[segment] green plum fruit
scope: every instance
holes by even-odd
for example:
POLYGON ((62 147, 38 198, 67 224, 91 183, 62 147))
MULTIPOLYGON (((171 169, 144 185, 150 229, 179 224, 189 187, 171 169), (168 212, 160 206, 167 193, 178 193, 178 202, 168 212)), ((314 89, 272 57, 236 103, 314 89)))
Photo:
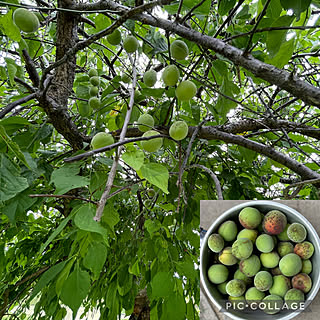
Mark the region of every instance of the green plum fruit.
POLYGON ((229 281, 225 281, 225 282, 218 284, 217 287, 220 293, 224 295, 228 294, 227 293, 226 290, 226 286, 228 282, 229 281))
POLYGON ((13 20, 17 27, 22 31, 28 33, 32 33, 36 31, 39 27, 40 26, 39 21, 36 15, 32 12, 24 8, 19 8, 14 11, 13 16, 13 20))
POLYGON ((143 81, 146 85, 148 87, 153 87, 155 84, 157 80, 157 73, 156 71, 151 69, 151 70, 146 71, 143 76, 143 81))
POLYGON ((286 226, 284 229, 281 233, 277 235, 277 238, 281 241, 288 241, 290 240, 287 234, 288 226, 289 228, 290 224, 288 222, 286 226))
POLYGON ((239 270, 241 269, 237 269, 235 273, 234 272, 234 277, 232 278, 237 279, 244 281, 246 285, 250 285, 252 282, 252 278, 249 277, 244 274, 239 270))
POLYGON ((247 238, 251 240, 254 244, 256 240, 258 235, 258 231, 256 230, 247 229, 243 229, 238 233, 237 238, 238 239, 243 238, 247 238))
POLYGON ((131 80, 130 76, 128 74, 124 73, 121 75, 121 81, 125 83, 129 83, 131 80))
POLYGON ((170 126, 169 133, 170 137, 178 141, 183 140, 188 134, 188 126, 186 122, 184 121, 176 121, 170 126))
POLYGON ((138 48, 139 47, 139 43, 137 39, 134 36, 130 35, 125 38, 123 42, 123 47, 127 53, 131 53, 135 52, 138 48))
POLYGON ((293 289, 288 290, 284 297, 285 302, 289 308, 290 309, 296 310, 297 306, 298 303, 303 302, 304 302, 305 299, 304 294, 301 290, 295 288, 291 288, 293 289))
MULTIPOLYGON (((159 137, 161 138, 156 138, 149 140, 141 141, 142 148, 147 152, 154 152, 158 151, 161 147, 163 143, 163 138, 159 137)), ((149 130, 142 135, 142 137, 149 137, 157 135, 160 135, 160 133, 154 130, 149 130)))
POLYGON ((188 56, 189 52, 189 51, 188 47, 184 41, 180 40, 176 40, 171 44, 170 48, 170 52, 173 59, 179 60, 183 60, 188 56))
POLYGON ((232 248, 230 247, 225 247, 220 253, 218 258, 221 263, 225 265, 230 266, 235 264, 239 261, 238 260, 232 253, 232 248))
POLYGON ((302 267, 301 272, 306 274, 310 274, 312 271, 312 262, 308 259, 306 260, 302 260, 302 267))
POLYGON ((273 251, 268 253, 263 253, 260 255, 260 259, 263 266, 263 267, 268 268, 274 268, 278 265, 280 258, 277 252, 273 251))
POLYGON ((154 118, 149 114, 144 114, 139 117, 137 122, 138 124, 138 129, 142 132, 146 132, 150 130, 154 127, 154 118))
POLYGON ((98 71, 96 69, 92 68, 91 68, 88 73, 88 74, 90 78, 96 76, 98 76, 98 71))
POLYGON ((227 283, 226 288, 227 294, 233 297, 237 297, 241 296, 245 293, 246 287, 244 281, 238 279, 235 279, 231 280, 227 283))
POLYGON ((92 109, 99 109, 101 104, 100 99, 97 97, 91 97, 89 100, 89 104, 92 109))
POLYGON ((288 290, 291 288, 290 280, 286 277, 282 275, 277 275, 273 277, 273 284, 271 288, 269 290, 270 294, 275 294, 283 298, 288 290))
POLYGON ((210 250, 216 253, 217 253, 221 252, 224 247, 224 241, 222 237, 218 234, 214 233, 216 234, 211 234, 208 239, 208 246, 210 250))
POLYGON ((114 139, 112 135, 108 133, 103 132, 99 132, 93 137, 91 141, 91 145, 93 149, 97 149, 110 145, 114 143, 114 139))
POLYGON ((294 248, 291 242, 285 241, 284 242, 280 242, 277 247, 277 250, 280 256, 281 257, 282 257, 290 253, 292 253, 294 252, 294 248))
POLYGON ((225 241, 233 241, 237 236, 237 226, 235 222, 231 220, 229 220, 224 222, 219 226, 218 233, 223 237, 225 241))
POLYGON ((259 251, 264 253, 268 253, 271 252, 274 248, 274 242, 273 237, 267 234, 261 234, 256 240, 256 246, 259 251))
POLYGON ((232 248, 232 253, 237 259, 242 260, 247 259, 252 253, 253 249, 253 245, 251 240, 246 238, 240 238, 233 243, 232 248))
POLYGON ((186 80, 181 82, 180 83, 176 89, 175 93, 177 98, 182 101, 188 101, 192 99, 196 94, 197 92, 197 88, 195 84, 191 81, 190 80, 186 80))
POLYGON ((258 210, 255 208, 249 207, 245 207, 247 208, 242 209, 239 214, 239 221, 244 228, 249 229, 253 229, 257 228, 261 221, 261 216, 259 210, 258 210))
POLYGON ((179 79, 180 75, 179 69, 174 65, 168 65, 164 70, 162 74, 162 79, 166 86, 175 86, 179 79))
POLYGON ((97 76, 93 76, 90 78, 90 82, 93 86, 97 86, 95 87, 99 86, 100 82, 100 78, 97 76))
POLYGON ((301 271, 302 267, 302 263, 301 259, 297 254, 293 253, 290 253, 281 258, 281 259, 279 263, 279 267, 281 272, 284 276, 291 277, 297 274, 301 271))
POLYGON ((89 93, 91 97, 96 96, 97 96, 98 92, 99 92, 99 88, 95 86, 92 86, 91 88, 90 86, 89 93))
POLYGON ((121 32, 117 29, 115 29, 111 34, 107 35, 107 40, 110 44, 115 46, 120 44, 121 42, 122 37, 121 36, 121 32))
POLYGON ((306 238, 307 234, 307 232, 305 228, 302 224, 298 223, 293 223, 288 227, 287 234, 288 236, 291 241, 297 243, 303 242, 306 238))
POLYGON ((266 291, 270 289, 273 283, 273 278, 271 274, 267 271, 260 271, 255 275, 254 280, 254 286, 260 291, 266 291))
POLYGON ((262 301, 264 302, 266 307, 262 310, 266 313, 271 315, 274 314, 275 314, 281 311, 283 305, 283 301, 281 297, 280 296, 271 294, 271 295, 266 296, 262 301))
POLYGON ((227 267, 223 265, 219 264, 213 264, 208 270, 208 277, 211 282, 215 284, 220 284, 226 281, 228 277, 229 273, 227 267))
POLYGON ((251 277, 255 276, 259 271, 261 267, 260 259, 255 255, 253 254, 248 258, 244 260, 241 260, 239 265, 240 271, 246 275, 246 276, 251 277))
POLYGON ((265 293, 259 290, 255 287, 252 287, 248 289, 245 294, 245 298, 246 300, 249 304, 250 305, 255 302, 261 301, 265 296, 265 293))

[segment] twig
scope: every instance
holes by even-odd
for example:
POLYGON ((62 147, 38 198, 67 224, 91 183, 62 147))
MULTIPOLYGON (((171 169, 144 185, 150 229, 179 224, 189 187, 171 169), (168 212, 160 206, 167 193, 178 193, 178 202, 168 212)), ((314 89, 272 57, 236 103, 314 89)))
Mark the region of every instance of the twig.
MULTIPOLYGON (((197 4, 191 9, 190 10, 183 18, 181 21, 181 24, 184 24, 191 16, 193 11, 197 9, 199 7, 205 2, 208 0, 203 0, 197 4)), ((240 0, 243 1, 245 0, 240 0)))
POLYGON ((102 152, 109 151, 113 149, 124 145, 130 143, 140 141, 151 140, 157 138, 169 138, 167 135, 161 134, 160 135, 156 135, 148 137, 141 137, 120 141, 110 145, 97 149, 92 150, 88 152, 80 154, 76 156, 64 159, 64 162, 69 162, 78 161, 80 160, 102 152))
POLYGON ((42 197, 55 198, 63 198, 70 199, 81 200, 87 202, 92 203, 97 205, 97 202, 92 200, 81 197, 74 196, 70 195, 62 195, 44 194, 30 194, 29 197, 34 198, 42 197))
POLYGON ((221 25, 214 35, 213 37, 216 38, 220 33, 224 27, 232 18, 234 14, 242 4, 245 0, 240 0, 234 9, 232 9, 232 10, 226 19, 221 25))
POLYGON ((38 93, 33 93, 25 97, 19 99, 9 104, 4 108, 0 111, 0 119, 1 119, 12 110, 17 106, 21 104, 25 103, 37 97, 38 95, 38 93))
POLYGON ((218 198, 218 200, 223 200, 223 196, 220 182, 216 175, 213 172, 213 171, 203 165, 197 164, 192 164, 185 169, 187 170, 193 168, 199 168, 205 171, 210 175, 213 180, 215 184, 217 194, 218 198))
POLYGON ((320 183, 320 178, 315 178, 317 179, 313 179, 301 181, 294 183, 291 184, 285 188, 283 192, 284 196, 284 198, 289 199, 291 199, 296 196, 299 191, 307 184, 313 184, 320 183), (293 193, 292 195, 289 195, 289 190, 294 187, 298 187, 293 193))
POLYGON ((255 31, 256 31, 259 24, 261 20, 265 14, 268 7, 271 1, 272 0, 267 0, 265 4, 261 13, 260 14, 254 27, 251 31, 250 37, 248 41, 247 45, 243 53, 244 55, 248 53, 250 48, 255 31))
MULTIPOLYGON (((98 204, 94 220, 99 222, 101 219, 105 205, 112 187, 113 183, 117 170, 119 160, 123 146, 120 146, 118 149, 109 174, 105 189, 98 204)), ((137 79, 137 75, 136 71, 135 62, 129 53, 129 58, 132 65, 133 79, 132 84, 132 88, 128 107, 122 130, 120 135, 119 142, 123 142, 126 136, 128 126, 130 122, 131 115, 134 103, 134 96, 137 79)))

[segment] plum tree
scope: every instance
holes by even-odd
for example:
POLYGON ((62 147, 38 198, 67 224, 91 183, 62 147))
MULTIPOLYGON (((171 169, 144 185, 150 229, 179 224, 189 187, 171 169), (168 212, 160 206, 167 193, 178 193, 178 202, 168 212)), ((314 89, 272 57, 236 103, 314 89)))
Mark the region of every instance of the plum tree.
POLYGON ((108 133, 103 132, 99 132, 93 137, 91 141, 91 145, 93 149, 97 149, 110 145, 114 143, 114 139, 112 135, 108 133))
POLYGON ((107 40, 110 44, 115 46, 120 44, 121 42, 122 37, 121 36, 121 32, 117 29, 115 29, 112 33, 107 36, 107 40))
POLYGON ((148 87, 153 87, 155 84, 157 80, 157 73, 156 71, 151 69, 151 70, 146 71, 143 76, 143 81, 146 85, 148 87))
POLYGON ((188 132, 188 126, 186 122, 184 121, 176 121, 170 126, 169 133, 170 137, 178 141, 183 139, 187 136, 188 132))
POLYGON ((168 65, 164 70, 162 74, 162 79, 166 86, 175 86, 179 79, 180 75, 179 69, 174 65, 168 65))
POLYGON ((189 80, 185 80, 185 81, 180 82, 175 92, 178 99, 182 101, 188 101, 192 99, 195 95, 197 91, 197 87, 196 86, 193 82, 189 80))
POLYGON ((39 27, 39 21, 36 15, 32 12, 24 8, 19 8, 14 11, 13 15, 13 19, 14 23, 18 26, 18 28, 24 32, 29 33, 35 32, 39 27))
POLYGON ((127 53, 131 53, 135 52, 138 48, 139 47, 139 43, 137 39, 134 36, 130 35, 125 38, 123 42, 123 47, 126 51, 127 53))
MULTIPOLYGON (((154 152, 158 151, 161 147, 163 143, 163 138, 154 138, 154 139, 142 141, 141 142, 142 147, 145 151, 150 152, 154 152)), ((149 137, 157 135, 160 135, 160 133, 154 130, 150 130, 146 132, 145 132, 142 137, 149 137)))
POLYGON ((154 118, 149 114, 142 114, 138 119, 138 129, 142 132, 146 132, 150 130, 151 130, 154 125, 154 118))
POLYGON ((173 58, 177 60, 183 60, 188 56, 189 52, 189 51, 188 47, 184 41, 180 40, 176 40, 171 44, 170 51, 172 58, 173 58))

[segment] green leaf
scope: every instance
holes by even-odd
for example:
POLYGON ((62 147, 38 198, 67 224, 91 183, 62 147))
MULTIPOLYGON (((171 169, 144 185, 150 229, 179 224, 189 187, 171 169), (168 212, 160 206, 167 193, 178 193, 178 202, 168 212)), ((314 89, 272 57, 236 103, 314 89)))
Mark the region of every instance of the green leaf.
POLYGON ((77 257, 76 256, 72 258, 68 262, 66 266, 61 272, 56 282, 55 289, 57 296, 59 297, 60 295, 65 281, 68 277, 70 273, 70 271, 77 257))
POLYGON ((273 65, 278 68, 283 68, 289 61, 290 60, 295 49, 295 39, 293 38, 283 43, 280 48, 276 55, 271 59, 267 59, 265 62, 273 65))
POLYGON ((12 198, 24 190, 29 186, 26 178, 20 176, 20 172, 16 167, 4 154, 0 154, 0 201, 4 201, 8 200, 12 198))
POLYGON ((145 96, 150 96, 155 98, 159 98, 163 97, 165 90, 166 89, 157 89, 149 88, 145 88, 141 90, 141 94, 145 96))
POLYGON ((152 297, 156 298, 167 297, 171 295, 173 291, 174 287, 174 285, 173 278, 171 274, 167 272, 159 272, 152 278, 151 283, 152 293, 152 297))
MULTIPOLYGON (((215 107, 218 113, 219 117, 220 117, 224 120, 226 116, 229 111, 237 106, 236 102, 225 97, 226 96, 227 96, 233 99, 236 99, 236 95, 239 93, 239 89, 234 83, 230 81, 225 77, 224 76, 220 90, 223 95, 220 94, 218 98, 217 103, 215 107)), ((212 113, 213 111, 212 106, 211 108, 209 104, 209 108, 212 113)))
POLYGON ((136 260, 134 264, 129 266, 129 272, 134 275, 139 276, 141 275, 139 265, 139 260, 140 259, 136 260))
POLYGON ((29 298, 29 302, 46 286, 59 274, 64 267, 66 263, 66 261, 63 261, 53 266, 46 271, 41 277, 34 288, 29 298))
POLYGON ((11 9, 8 13, 1 17, 0 18, 0 29, 2 29, 4 33, 5 34, 14 41, 15 41, 19 42, 21 39, 20 31, 19 29, 14 23, 12 19, 12 16, 13 12, 11 9))
POLYGON ((101 226, 98 222, 94 220, 95 212, 95 207, 89 204, 82 206, 79 210, 74 219, 75 224, 79 229, 91 232, 93 232, 101 234, 105 241, 107 242, 107 229, 101 226))
POLYGON ((76 96, 80 98, 86 99, 89 98, 89 87, 86 85, 78 85, 76 89, 76 96))
POLYGON ((122 156, 123 161, 125 162, 135 170, 137 171, 140 170, 141 166, 143 165, 144 159, 144 152, 140 150, 136 150, 136 149, 134 150, 126 151, 122 156))
POLYGON ((15 81, 14 80, 15 75, 16 77, 17 70, 16 66, 14 64, 8 63, 7 64, 7 68, 9 79, 10 85, 14 85, 15 81))
POLYGON ((12 140, 8 135, 5 129, 1 124, 0 127, 0 141, 3 140, 7 146, 15 155, 26 167, 30 169, 29 165, 26 160, 23 153, 21 151, 18 144, 12 141, 12 140))
POLYGON ((160 188, 164 193, 168 194, 168 186, 169 174, 168 169, 164 166, 160 164, 156 163, 149 163, 141 166, 141 172, 142 176, 152 184, 160 188))
POLYGON ((170 319, 173 314, 174 314, 174 319, 177 320, 182 320, 186 319, 185 315, 186 311, 186 302, 185 300, 179 293, 175 292, 170 295, 164 302, 164 303, 162 307, 163 313, 163 318, 166 319, 170 319))
POLYGON ((60 297, 61 301, 72 309, 73 313, 73 317, 75 318, 77 312, 83 300, 87 295, 89 291, 90 287, 90 277, 88 272, 80 269, 78 263, 73 271, 65 282, 62 289, 60 297))
POLYGON ((103 212, 102 221, 108 225, 114 234, 114 227, 120 220, 119 214, 118 213, 113 204, 114 203, 109 202, 105 207, 103 212))
POLYGON ((144 225, 147 230, 151 236, 161 228, 161 223, 157 220, 153 220, 149 219, 145 221, 144 225))
MULTIPOLYGON (((288 30, 275 30, 273 31, 269 31, 267 34, 267 39, 266 41, 267 49, 271 56, 270 58, 273 58, 278 52, 281 46, 286 40, 286 36, 288 32, 288 30)), ((271 27, 289 27, 294 19, 294 17, 292 16, 281 16, 273 23, 272 23, 271 27)))
POLYGON ((55 184, 56 188, 55 194, 63 194, 73 189, 87 186, 89 184, 90 180, 86 177, 79 176, 78 174, 80 170, 80 163, 73 163, 69 164, 66 164, 60 168, 53 171, 51 178, 50 184, 53 183, 55 184))
POLYGON ((12 116, 4 119, 0 121, 0 125, 4 127, 6 131, 9 135, 18 130, 30 125, 29 121, 21 117, 16 116, 12 116))
POLYGON ((83 264, 85 267, 93 272, 96 278, 98 278, 99 274, 101 271, 106 260, 107 256, 107 250, 106 246, 102 243, 98 242, 95 241, 90 244, 88 248, 88 251, 86 255, 83 260, 83 264))
POLYGON ((311 3, 311 0, 280 0, 280 2, 283 8, 287 10, 290 9, 292 9, 293 10, 295 15, 299 21, 301 13, 307 10, 309 7, 311 3))
POLYGON ((55 238, 65 227, 70 219, 71 219, 78 210, 81 210, 78 208, 73 210, 72 210, 68 217, 65 218, 53 232, 49 237, 45 243, 41 245, 40 251, 40 255, 44 250, 55 238))
MULTIPOLYGON (((36 200, 38 199, 29 197, 30 191, 32 190, 28 189, 27 189, 17 195, 6 202, 4 207, 2 208, 2 212, 7 215, 9 219, 12 224, 15 224, 16 220, 16 218, 20 215, 25 215, 27 210, 36 202, 38 201, 36 200)), ((24 219, 24 216, 21 218, 24 219)))
POLYGON ((218 13, 221 15, 226 15, 229 11, 230 10, 235 6, 236 2, 236 0, 219 0, 218 3, 218 13))

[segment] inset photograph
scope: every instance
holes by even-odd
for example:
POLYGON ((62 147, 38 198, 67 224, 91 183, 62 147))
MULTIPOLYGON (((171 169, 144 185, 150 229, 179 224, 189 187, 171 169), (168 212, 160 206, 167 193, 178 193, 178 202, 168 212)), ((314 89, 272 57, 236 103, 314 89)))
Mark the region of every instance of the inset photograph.
POLYGON ((201 201, 200 210, 201 239, 200 256, 200 281, 201 287, 200 310, 201 314, 200 319, 258 319, 291 319, 297 316, 301 319, 317 319, 320 311, 320 297, 318 293, 320 285, 319 262, 320 257, 319 222, 317 218, 320 202, 316 201, 282 200, 276 201, 259 200, 253 201, 238 200, 214 201, 201 201))

